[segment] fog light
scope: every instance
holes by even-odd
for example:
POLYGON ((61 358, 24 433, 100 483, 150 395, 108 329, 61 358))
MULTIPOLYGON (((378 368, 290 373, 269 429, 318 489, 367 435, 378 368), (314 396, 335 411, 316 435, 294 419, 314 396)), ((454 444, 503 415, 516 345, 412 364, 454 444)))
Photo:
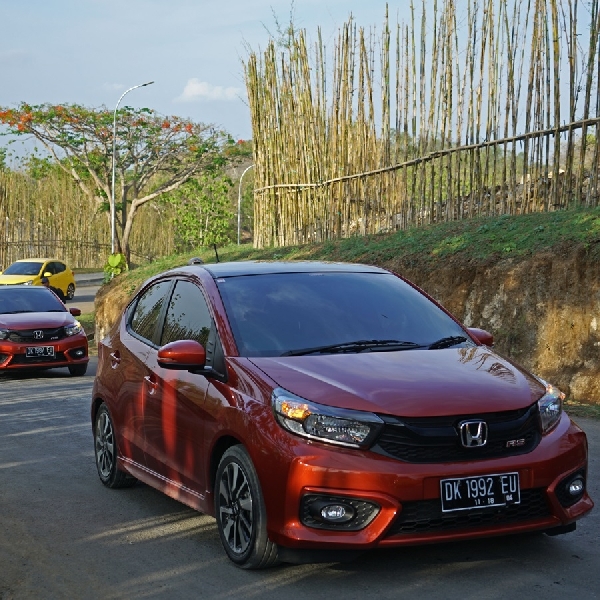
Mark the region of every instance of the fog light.
POLYGON ((354 531, 359 531, 368 525, 379 513, 380 507, 375 503, 354 498, 330 495, 312 494, 307 494, 301 499, 300 512, 301 523, 306 526, 319 529, 354 531))
POLYGON ((556 488, 555 492, 558 500, 563 507, 569 507, 573 505, 581 499, 585 493, 586 485, 586 469, 582 468, 566 477, 562 481, 556 488))
POLYGON ((584 483, 583 479, 578 477, 571 482, 568 487, 568 492, 573 496, 577 496, 581 494, 584 489, 584 483))
POLYGON ((80 358, 84 356, 85 354, 84 350, 80 349, 78 349, 74 351, 73 354, 75 358, 80 358))
POLYGON ((327 521, 340 523, 350 521, 354 516, 354 511, 351 507, 338 504, 334 504, 323 507, 320 512, 322 518, 327 521))

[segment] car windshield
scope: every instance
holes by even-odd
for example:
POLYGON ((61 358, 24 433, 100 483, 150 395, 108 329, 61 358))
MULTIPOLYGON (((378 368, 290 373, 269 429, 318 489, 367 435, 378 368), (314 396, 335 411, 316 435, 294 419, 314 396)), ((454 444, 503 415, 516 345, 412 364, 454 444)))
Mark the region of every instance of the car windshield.
POLYGON ((0 289, 0 314, 12 314, 36 312, 65 312, 66 308, 64 305, 54 293, 44 287, 33 286, 29 287, 25 286, 2 286, 0 289))
POLYGON ((241 356, 275 356, 323 353, 408 350, 417 348, 446 347, 467 342, 464 330, 440 308, 400 278, 388 273, 333 272, 250 275, 219 278, 217 282, 241 356))
POLYGON ((4 270, 3 274, 8 275, 18 275, 35 276, 39 274, 43 263, 37 262, 17 262, 12 264, 4 270))

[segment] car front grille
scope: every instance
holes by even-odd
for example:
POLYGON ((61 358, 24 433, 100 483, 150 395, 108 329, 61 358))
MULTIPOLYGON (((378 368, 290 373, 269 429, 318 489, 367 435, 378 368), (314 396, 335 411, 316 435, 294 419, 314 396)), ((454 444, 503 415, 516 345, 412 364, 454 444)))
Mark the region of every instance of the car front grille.
POLYGON ((552 515, 543 488, 521 490, 521 503, 500 507, 442 513, 440 500, 429 500, 403 503, 401 511, 386 534, 386 537, 401 535, 426 534, 461 529, 470 529, 500 525, 507 525, 547 517, 552 515))
POLYGON ((63 326, 58 328, 46 329, 37 329, 10 331, 7 337, 9 341, 20 343, 37 344, 52 341, 56 341, 66 337, 63 326), (43 337, 35 337, 35 332, 41 332, 43 337))
POLYGON ((371 450, 409 463, 430 463, 480 460, 518 455, 530 452, 537 446, 541 439, 537 403, 526 408, 518 410, 486 414, 423 418, 399 418, 380 415, 385 424, 371 450), (481 420, 488 424, 488 440, 484 446, 466 448, 461 443, 458 427, 460 422, 470 420, 481 420))

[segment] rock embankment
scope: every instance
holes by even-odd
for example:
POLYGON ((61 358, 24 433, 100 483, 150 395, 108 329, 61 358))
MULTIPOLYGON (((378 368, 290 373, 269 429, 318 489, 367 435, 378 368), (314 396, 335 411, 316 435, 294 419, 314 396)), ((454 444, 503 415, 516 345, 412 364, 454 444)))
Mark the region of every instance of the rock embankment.
MULTIPOLYGON (((583 246, 566 246, 530 257, 509 257, 481 263, 461 260, 459 255, 446 260, 434 261, 410 257, 381 261, 380 266, 394 270, 414 282, 436 299, 467 325, 484 328, 494 334, 496 350, 557 385, 573 400, 600 404, 600 262, 597 252, 583 246)), ((96 335, 99 340, 115 321, 130 297, 130 290, 117 279, 100 290, 96 300, 96 335)))

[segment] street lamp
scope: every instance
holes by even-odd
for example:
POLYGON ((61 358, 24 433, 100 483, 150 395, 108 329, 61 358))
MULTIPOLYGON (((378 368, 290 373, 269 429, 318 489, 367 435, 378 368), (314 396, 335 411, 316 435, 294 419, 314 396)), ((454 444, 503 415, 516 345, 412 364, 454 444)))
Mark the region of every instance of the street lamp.
POLYGON ((237 244, 240 245, 240 238, 241 216, 241 207, 242 185, 242 180, 246 172, 254 166, 254 164, 252 164, 246 168, 241 175, 239 183, 238 198, 237 224, 237 244))
POLYGON ((116 120, 117 110, 121 101, 125 95, 135 89, 153 84, 154 80, 146 83, 134 86, 128 89, 122 94, 117 103, 114 111, 113 124, 113 138, 112 161, 112 176, 111 199, 110 209, 111 229, 111 254, 115 254, 115 241, 116 237, 115 226, 115 172, 116 162, 115 158, 116 152, 116 120))

